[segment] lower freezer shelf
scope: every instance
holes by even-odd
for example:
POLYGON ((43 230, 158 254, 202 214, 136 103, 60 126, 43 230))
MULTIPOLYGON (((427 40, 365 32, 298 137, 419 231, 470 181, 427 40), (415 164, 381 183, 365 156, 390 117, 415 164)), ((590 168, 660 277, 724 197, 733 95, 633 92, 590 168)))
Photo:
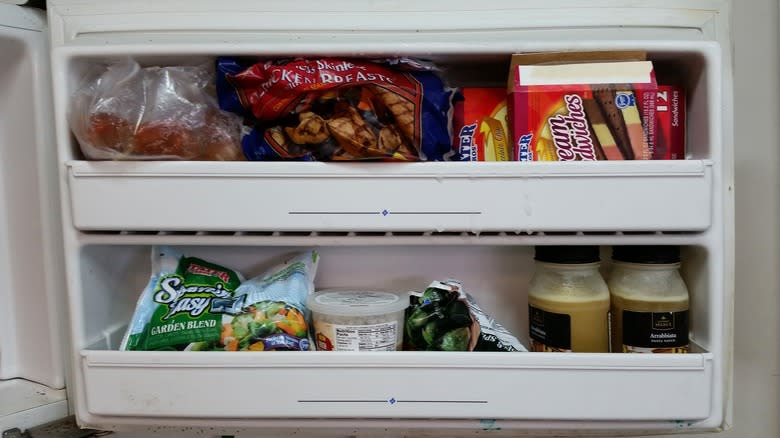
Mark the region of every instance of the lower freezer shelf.
POLYGON ((132 352, 81 350, 81 366, 85 415, 100 417, 114 424, 164 424, 177 419, 199 419, 199 423, 230 424, 232 420, 288 418, 429 419, 584 420, 594 421, 692 421, 706 419, 711 415, 713 392, 713 353, 697 353, 677 355, 409 352, 371 353, 311 352, 237 353, 201 352, 132 352))

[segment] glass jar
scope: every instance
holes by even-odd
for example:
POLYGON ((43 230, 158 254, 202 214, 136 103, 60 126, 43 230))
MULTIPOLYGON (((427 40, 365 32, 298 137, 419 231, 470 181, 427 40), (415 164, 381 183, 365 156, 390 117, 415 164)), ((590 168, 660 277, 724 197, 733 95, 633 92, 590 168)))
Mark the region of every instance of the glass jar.
POLYGON ((529 326, 532 351, 567 352, 609 352, 609 341, 608 314, 610 306, 610 298, 607 286, 599 271, 600 262, 598 246, 541 246, 536 248, 536 270, 530 282, 528 295, 529 311, 529 326))
POLYGON ((613 250, 613 266, 608 283, 611 295, 611 346, 613 352, 641 353, 687 353, 689 349, 688 319, 689 303, 689 295, 687 287, 679 273, 680 261, 680 250, 678 246, 615 246, 613 250))

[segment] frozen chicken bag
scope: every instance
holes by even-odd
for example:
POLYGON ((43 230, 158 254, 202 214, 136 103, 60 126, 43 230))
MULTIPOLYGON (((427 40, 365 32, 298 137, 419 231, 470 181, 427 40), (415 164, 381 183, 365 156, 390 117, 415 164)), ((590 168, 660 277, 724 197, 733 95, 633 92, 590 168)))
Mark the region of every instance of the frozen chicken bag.
POLYGON ((242 140, 243 153, 251 160, 351 161, 356 160, 415 161, 452 159, 451 134, 452 101, 454 90, 446 86, 430 65, 403 59, 383 62, 335 58, 269 60, 254 63, 232 58, 219 58, 216 65, 218 98, 222 109, 240 114, 255 124, 245 131, 242 140))

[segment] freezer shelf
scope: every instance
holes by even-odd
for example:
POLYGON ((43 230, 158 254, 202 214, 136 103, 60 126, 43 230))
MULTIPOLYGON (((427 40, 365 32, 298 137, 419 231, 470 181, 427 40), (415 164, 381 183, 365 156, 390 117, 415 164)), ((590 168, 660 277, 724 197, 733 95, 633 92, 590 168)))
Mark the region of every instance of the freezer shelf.
POLYGON ((53 389, 47 386, 27 380, 16 378, 18 379, 0 380, 0 431, 5 431, 12 428, 18 428, 22 430, 61 418, 68 415, 68 406, 65 389, 53 389))
POLYGON ((187 418, 221 420, 219 424, 229 425, 231 419, 312 418, 401 418, 416 419, 479 418, 521 420, 586 420, 663 421, 704 419, 711 415, 713 355, 709 353, 673 355, 507 353, 356 353, 313 352, 235 353, 129 352, 81 350, 81 366, 85 379, 86 409, 91 415, 110 416, 113 423, 119 425, 137 424, 140 416, 144 425, 165 424, 166 419, 187 418))
POLYGON ((526 233, 544 231, 704 231, 711 225, 713 165, 710 160, 682 160, 674 161, 561 163, 324 163, 93 162, 72 160, 66 164, 73 222, 78 230, 178 231, 444 231, 517 231, 526 233))

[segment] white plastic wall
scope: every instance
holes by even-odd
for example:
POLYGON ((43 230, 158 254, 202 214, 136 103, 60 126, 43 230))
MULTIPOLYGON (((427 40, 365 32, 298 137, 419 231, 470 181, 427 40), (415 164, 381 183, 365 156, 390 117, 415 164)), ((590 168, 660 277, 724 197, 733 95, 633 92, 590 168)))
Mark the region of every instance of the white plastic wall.
POLYGON ((63 356, 67 314, 63 289, 63 268, 56 164, 53 143, 49 57, 44 12, 0 3, 0 100, 0 432, 15 427, 23 429, 60 418, 67 415, 65 380, 66 363, 63 356))
POLYGON ((748 2, 734 1, 733 16, 735 79, 735 114, 736 266, 734 360, 733 429, 717 438, 759 438, 780 436, 780 317, 780 270, 780 146, 780 56, 779 9, 777 0, 752 0, 748 2))
POLYGON ((42 14, 28 11, 21 11, 19 7, 0 4, 0 55, 4 61, 0 65, 0 177, 0 379, 23 378, 57 388, 63 388, 65 383, 62 359, 62 332, 65 325, 64 298, 62 294, 62 265, 56 178, 54 159, 48 54, 42 14))
MULTIPOLYGON (((237 2, 233 6, 247 8, 246 15, 219 7, 213 2, 122 2, 104 14, 94 15, 95 2, 58 1, 53 21, 55 98, 61 170, 93 168, 93 176, 110 176, 113 163, 64 163, 78 157, 64 118, 69 88, 85 61, 122 54, 169 55, 213 55, 228 50, 236 53, 280 55, 285 50, 296 53, 381 54, 396 53, 453 55, 508 54, 515 51, 581 48, 648 48, 651 57, 685 60, 691 100, 691 154, 689 164, 713 165, 712 179, 705 181, 713 202, 691 207, 711 212, 711 220, 695 233, 626 235, 618 224, 597 236, 517 234, 505 224, 495 228, 508 234, 491 236, 451 236, 466 240, 468 257, 486 265, 491 259, 480 255, 485 243, 495 257, 506 247, 513 254, 500 262, 529 266, 528 249, 512 248, 542 243, 681 243, 689 245, 685 275, 692 282, 696 315, 692 334, 708 352, 679 357, 573 356, 547 357, 533 354, 497 361, 517 371, 509 376, 508 391, 492 401, 503 406, 496 416, 524 422, 491 422, 484 409, 476 413, 466 408, 446 410, 431 406, 399 413, 403 418, 448 417, 455 421, 388 421, 388 412, 362 406, 360 427, 459 427, 471 429, 567 429, 574 434, 579 428, 641 431, 680 428, 714 429, 722 426, 729 389, 731 265, 731 203, 730 58, 720 48, 728 45, 724 17, 712 11, 719 3, 692 0, 687 8, 669 12, 670 0, 638 12, 617 2, 595 1, 604 11, 579 10, 573 1, 560 0, 561 15, 541 1, 521 11, 503 12, 517 3, 496 1, 493 9, 476 11, 464 2, 411 4, 372 3, 392 19, 382 19, 363 8, 335 13, 332 6, 307 2, 300 4, 237 2), (558 366, 571 371, 561 373, 570 384, 542 399, 549 408, 538 410, 537 392, 523 392, 525 378, 532 384, 557 383, 558 366), (577 379, 612 389, 577 394, 577 379), (632 382, 650 399, 621 399, 632 382), (671 399, 662 384, 665 375, 683 384, 674 388, 671 399), (692 404, 674 395, 684 392, 697 398, 692 404), (582 421, 545 424, 543 418, 582 421), (554 407, 555 395, 564 394, 565 402, 554 407), (560 363, 537 366, 547 360, 560 363), (650 402, 654 409, 641 409, 650 402)), ((144 245, 166 242, 184 245, 237 247, 237 255, 282 251, 298 242, 328 246, 328 256, 347 250, 328 234, 312 236, 262 234, 285 226, 280 221, 258 230, 229 225, 220 233, 190 233, 208 228, 157 228, 140 218, 132 221, 147 233, 112 232, 133 229, 95 222, 91 228, 108 232, 82 233, 78 216, 87 213, 78 201, 80 187, 63 177, 63 189, 70 306, 72 312, 73 362, 80 365, 75 382, 77 411, 82 424, 106 427, 192 426, 194 416, 205 426, 265 428, 281 421, 257 421, 265 417, 302 417, 290 396, 258 413, 243 405, 238 418, 230 418, 230 411, 177 403, 176 394, 194 404, 192 388, 181 376, 211 376, 213 367, 234 368, 225 357, 85 350, 85 346, 113 349, 135 289, 143 282, 142 264, 144 245), (149 378, 141 384, 132 384, 137 375, 149 378), (129 280, 112 289, 117 278, 129 280)), ((290 366, 307 368, 306 379, 313 379, 318 372, 335 378, 334 368, 343 367, 345 372, 314 392, 332 394, 349 383, 350 374, 408 381, 413 374, 401 356, 392 356, 378 373, 377 358, 316 355, 318 365, 303 367, 304 356, 270 355, 263 365, 241 367, 243 375, 288 376, 290 366)), ((401 236, 368 236, 357 236, 356 246, 367 246, 344 257, 344 263, 383 262, 383 246, 397 246, 387 253, 399 255, 401 236)), ((471 385, 483 380, 500 389, 501 379, 471 356, 454 355, 468 370, 459 375, 471 385)), ((408 252, 447 259, 454 257, 442 236, 419 235, 408 252)), ((486 306, 498 314, 511 311, 498 300, 512 295, 506 288, 522 290, 523 276, 512 270, 513 278, 499 296, 485 295, 486 306)), ((301 419, 307 427, 354 427, 351 423, 327 420, 350 415, 322 409, 311 412, 323 420, 301 419)), ((654 163, 621 163, 625 171, 650 179, 654 163)), ((388 381, 375 385, 349 385, 350 394, 387 389, 388 381)), ((323 278, 336 278, 350 273, 331 265, 323 278)), ((240 167, 216 163, 211 172, 229 173, 240 167)), ((644 231, 673 231, 674 221, 666 219, 658 227, 644 231)), ((194 171, 197 164, 181 163, 169 166, 172 170, 194 171)), ((155 165, 140 165, 125 175, 141 174, 155 165)), ((233 259, 229 248, 215 251, 217 258, 233 259)), ((248 169, 272 169, 260 163, 240 163, 248 169)), ((446 358, 436 353, 428 360, 439 367, 446 358)), ((119 176, 100 186, 107 190, 121 182, 119 176)), ((508 318, 510 327, 523 327, 523 320, 508 318)), ((378 281, 387 280, 393 272, 379 271, 378 281)), ((291 392, 294 397, 312 386, 298 386, 291 392)), ((420 266, 412 262, 410 272, 421 277, 420 266)), ((467 280, 481 280, 480 275, 467 270, 467 280)), ((416 231, 429 231, 430 224, 419 222, 416 231)), ((361 231, 399 231, 390 226, 361 231)), ((563 229, 577 232, 577 224, 569 223, 563 229)), ((204 184, 209 172, 192 181, 204 184)), ((505 275, 504 264, 490 267, 505 275)), ((608 192, 609 182, 603 182, 600 192, 608 192)), ((143 195, 153 197, 160 193, 146 190, 143 195)), ((463 225, 443 230, 465 231, 463 225)), ((253 391, 261 386, 253 380, 253 391)))

